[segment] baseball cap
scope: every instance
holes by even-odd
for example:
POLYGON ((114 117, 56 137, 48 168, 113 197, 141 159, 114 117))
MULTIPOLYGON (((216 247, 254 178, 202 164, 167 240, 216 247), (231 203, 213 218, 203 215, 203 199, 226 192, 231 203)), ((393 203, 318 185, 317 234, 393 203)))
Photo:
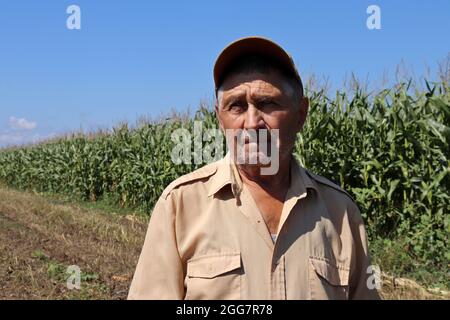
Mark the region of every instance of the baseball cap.
POLYGON ((274 62, 280 68, 282 72, 292 77, 298 81, 302 90, 303 90, 302 82, 296 67, 290 55, 279 45, 271 40, 263 37, 252 36, 239 39, 226 46, 218 56, 214 65, 213 73, 216 92, 224 80, 231 66, 241 58, 248 56, 259 56, 267 58, 274 62))

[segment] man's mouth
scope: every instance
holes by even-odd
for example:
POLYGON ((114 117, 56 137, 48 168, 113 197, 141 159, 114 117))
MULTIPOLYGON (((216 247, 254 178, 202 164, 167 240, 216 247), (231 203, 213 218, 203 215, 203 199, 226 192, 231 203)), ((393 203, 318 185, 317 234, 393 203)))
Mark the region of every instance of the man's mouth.
MULTIPOLYGON (((260 136, 259 132, 255 135, 253 135, 253 136, 247 133, 244 133, 243 136, 243 144, 246 144, 255 143, 259 145, 262 143, 266 143, 266 145, 270 145, 271 141, 271 136, 269 130, 266 135, 266 137, 265 141, 263 140, 261 140, 261 138, 265 138, 260 136)), ((239 141, 239 136, 238 139, 239 141)), ((242 137, 241 140, 242 142, 242 137)))

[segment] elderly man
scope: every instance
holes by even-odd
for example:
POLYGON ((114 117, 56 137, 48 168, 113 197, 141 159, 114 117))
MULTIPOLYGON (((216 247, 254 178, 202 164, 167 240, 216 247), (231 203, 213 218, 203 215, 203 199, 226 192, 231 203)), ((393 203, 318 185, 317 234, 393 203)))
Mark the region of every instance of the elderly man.
POLYGON ((301 130, 307 116, 308 100, 304 97, 301 80, 291 58, 280 46, 269 40, 257 36, 237 40, 224 49, 215 63, 214 72, 217 99, 216 112, 222 130, 229 132, 268 131, 267 139, 252 141, 247 136, 238 143, 235 134, 229 140, 230 151, 224 159, 205 166, 172 182, 161 195, 152 214, 143 248, 129 292, 128 299, 375 299, 379 297, 373 284, 364 224, 357 206, 349 195, 338 186, 326 179, 308 171, 297 163, 292 154, 297 133, 301 130), (275 170, 270 174, 263 174, 263 169, 276 163, 275 170), (265 157, 265 161, 249 161, 256 145, 257 160, 265 157), (239 149, 246 151, 240 161, 236 161, 239 149), (259 148, 262 144, 270 144, 270 150, 259 148))

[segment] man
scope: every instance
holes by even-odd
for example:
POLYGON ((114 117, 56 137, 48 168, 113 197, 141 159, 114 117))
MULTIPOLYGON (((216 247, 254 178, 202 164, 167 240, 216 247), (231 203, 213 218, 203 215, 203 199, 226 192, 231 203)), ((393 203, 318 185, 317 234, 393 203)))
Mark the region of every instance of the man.
POLYGON ((205 166, 174 181, 165 190, 159 199, 152 214, 143 248, 129 292, 128 299, 375 299, 379 296, 369 277, 369 257, 364 226, 358 207, 347 193, 338 186, 324 178, 311 173, 299 165, 292 155, 295 140, 306 119, 309 101, 304 97, 301 80, 291 58, 280 46, 269 40, 257 36, 237 40, 224 49, 213 66, 217 100, 216 113, 222 130, 227 133, 230 151, 224 159, 205 166), (250 139, 245 133, 252 130, 269 132, 266 138, 250 139), (262 172, 271 165, 277 169, 269 175, 262 172), (264 144, 270 144, 270 150, 259 148, 264 144), (244 132, 244 138, 238 138, 237 132, 244 132), (243 157, 236 157, 242 151, 243 157))

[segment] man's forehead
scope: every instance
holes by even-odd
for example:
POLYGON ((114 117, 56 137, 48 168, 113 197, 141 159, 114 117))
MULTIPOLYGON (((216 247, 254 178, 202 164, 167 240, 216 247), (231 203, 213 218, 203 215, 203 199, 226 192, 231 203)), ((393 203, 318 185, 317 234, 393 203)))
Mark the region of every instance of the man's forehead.
POLYGON ((278 95, 282 94, 282 83, 279 81, 272 81, 276 79, 271 79, 269 82, 267 78, 243 77, 244 78, 229 79, 230 81, 224 84, 223 89, 224 96, 230 97, 234 96, 238 96, 250 93, 252 95, 258 96, 261 95, 265 96, 266 95, 278 95))

